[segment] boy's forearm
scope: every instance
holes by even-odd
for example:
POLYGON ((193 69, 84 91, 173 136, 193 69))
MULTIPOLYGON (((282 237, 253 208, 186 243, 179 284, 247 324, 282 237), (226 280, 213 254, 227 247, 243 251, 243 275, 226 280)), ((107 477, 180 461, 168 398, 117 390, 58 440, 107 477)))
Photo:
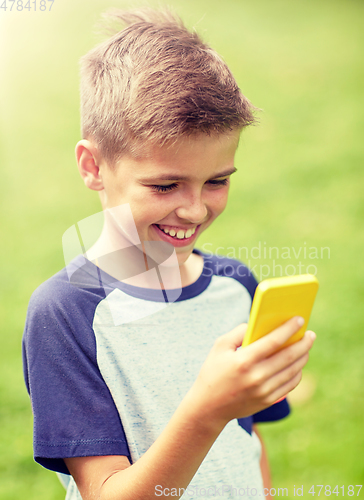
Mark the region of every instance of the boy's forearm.
POLYGON ((213 424, 199 415, 200 412, 195 411, 193 398, 188 394, 178 408, 163 432, 143 456, 127 469, 117 472, 109 477, 104 483, 101 489, 100 500, 145 500, 165 497, 162 492, 166 491, 166 496, 170 496, 171 488, 176 488, 177 496, 173 495, 174 498, 179 498, 184 493, 200 465, 223 427, 213 424))

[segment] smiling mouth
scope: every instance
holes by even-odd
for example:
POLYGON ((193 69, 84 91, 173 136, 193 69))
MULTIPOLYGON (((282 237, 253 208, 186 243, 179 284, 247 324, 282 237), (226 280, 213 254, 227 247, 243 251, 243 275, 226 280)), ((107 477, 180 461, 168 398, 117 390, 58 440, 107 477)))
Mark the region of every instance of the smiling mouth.
POLYGON ((162 227, 161 225, 155 224, 156 227, 161 231, 170 237, 176 240, 180 240, 187 239, 191 238, 195 233, 198 226, 191 229, 184 230, 179 228, 167 227, 162 227))

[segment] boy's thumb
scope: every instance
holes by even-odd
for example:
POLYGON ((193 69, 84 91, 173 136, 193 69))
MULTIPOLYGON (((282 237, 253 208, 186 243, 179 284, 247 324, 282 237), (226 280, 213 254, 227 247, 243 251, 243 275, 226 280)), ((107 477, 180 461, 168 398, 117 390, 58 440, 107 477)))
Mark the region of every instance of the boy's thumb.
POLYGON ((236 349, 242 345, 243 339, 247 329, 247 324, 245 323, 241 323, 243 324, 240 324, 232 330, 223 336, 227 343, 228 343, 229 347, 236 349))

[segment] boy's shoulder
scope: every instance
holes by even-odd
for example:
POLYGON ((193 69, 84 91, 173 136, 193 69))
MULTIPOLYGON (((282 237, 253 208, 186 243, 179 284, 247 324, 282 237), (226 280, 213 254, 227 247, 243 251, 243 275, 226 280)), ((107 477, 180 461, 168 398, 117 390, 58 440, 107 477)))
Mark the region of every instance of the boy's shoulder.
POLYGON ((45 315, 65 319, 66 317, 75 316, 81 308, 86 315, 89 310, 91 315, 97 305, 105 296, 105 287, 100 286, 97 274, 93 269, 96 268, 81 255, 77 257, 68 265, 37 287, 30 297, 27 315, 27 324, 33 318, 44 319, 45 315))
POLYGON ((35 303, 41 305, 50 302, 56 298, 66 297, 73 292, 74 290, 68 278, 67 268, 65 267, 52 276, 47 279, 38 286, 33 292, 30 298, 30 304, 35 303))

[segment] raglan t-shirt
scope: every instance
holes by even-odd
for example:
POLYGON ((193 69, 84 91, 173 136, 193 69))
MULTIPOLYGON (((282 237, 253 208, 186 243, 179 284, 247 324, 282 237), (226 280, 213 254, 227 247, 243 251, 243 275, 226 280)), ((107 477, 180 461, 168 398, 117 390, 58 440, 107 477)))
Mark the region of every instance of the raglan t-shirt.
MULTIPOLYGON (((174 301, 168 303, 162 290, 140 288, 117 281, 82 256, 76 257, 71 264, 41 285, 32 295, 29 305, 23 341, 24 376, 31 400, 34 419, 34 458, 41 465, 58 473, 69 474, 63 458, 85 456, 126 455, 132 464, 141 457, 162 432, 180 403, 195 381, 203 363, 217 338, 248 320, 251 305, 257 283, 249 269, 239 262, 231 259, 206 255, 194 250, 204 258, 203 272, 196 282, 180 290, 174 301)), ((252 430, 253 423, 280 419, 289 414, 288 403, 284 400, 252 416, 229 422, 213 445, 182 498, 199 497, 202 491, 209 491, 209 496, 216 496, 225 486, 224 497, 230 498, 227 486, 231 487, 231 499, 236 491, 248 488, 253 499, 263 490, 259 463, 261 450, 259 440, 252 430)), ((69 476, 67 500, 82 499, 73 480, 69 476)))

